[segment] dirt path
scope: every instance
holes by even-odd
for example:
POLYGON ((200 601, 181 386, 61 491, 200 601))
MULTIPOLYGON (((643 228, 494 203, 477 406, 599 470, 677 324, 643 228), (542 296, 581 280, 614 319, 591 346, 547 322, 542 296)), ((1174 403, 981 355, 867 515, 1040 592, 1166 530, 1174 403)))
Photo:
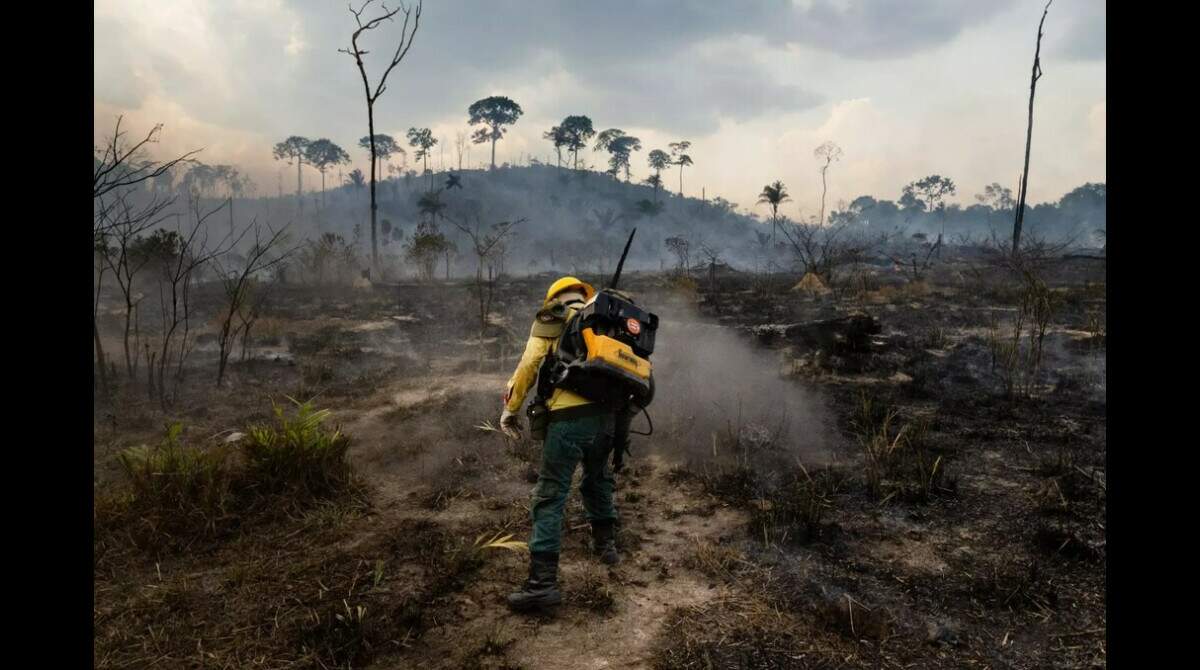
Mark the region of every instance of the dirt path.
MULTIPOLYGON (((745 521, 743 513, 700 498, 668 480, 670 464, 653 454, 636 460, 632 469, 618 479, 617 502, 624 523, 619 540, 623 562, 610 570, 588 552, 589 532, 578 497, 578 472, 570 499, 559 570, 564 603, 551 615, 525 615, 509 612, 503 598, 526 577, 527 555, 499 551, 489 552, 484 569, 453 597, 447 621, 428 628, 417 641, 401 655, 378 659, 373 668, 411 667, 442 668, 471 666, 484 657, 500 664, 480 667, 508 667, 631 668, 648 667, 653 644, 670 609, 681 606, 699 606, 720 596, 723 588, 691 567, 698 543, 715 543, 721 536, 739 532, 745 521)), ((519 540, 528 538, 527 503, 530 484, 519 480, 521 468, 509 468, 490 483, 492 495, 464 495, 436 512, 417 502, 428 497, 419 483, 417 495, 402 495, 417 478, 398 469, 371 477, 382 494, 369 535, 385 535, 408 520, 426 519, 450 528, 477 527, 501 516, 523 520, 510 530, 519 540)), ((360 537, 353 543, 370 542, 371 537, 360 537)))
MULTIPOLYGON (((700 606, 720 596, 723 587, 694 569, 697 547, 742 531, 746 514, 700 496, 693 488, 670 481, 672 462, 654 453, 638 453, 618 480, 616 500, 623 521, 619 539, 623 562, 610 570, 588 552, 590 536, 578 494, 578 471, 569 501, 559 574, 565 603, 548 617, 510 613, 503 598, 526 577, 528 555, 489 550, 484 568, 450 599, 448 610, 400 655, 380 657, 372 667, 463 667, 486 657, 502 663, 495 667, 647 668, 653 644, 670 609, 681 606, 700 606)), ((511 532, 519 540, 529 539, 528 500, 537 461, 535 445, 526 444, 528 462, 514 456, 498 436, 477 429, 497 405, 494 391, 504 386, 505 374, 473 374, 401 378, 337 413, 336 418, 354 439, 353 458, 374 489, 375 518, 344 546, 348 548, 374 543, 406 523, 428 520, 472 541, 481 529, 511 532)))
POLYGON ((700 542, 713 543, 720 535, 732 532, 743 520, 739 513, 724 508, 698 507, 694 497, 666 480, 667 465, 659 458, 651 456, 642 464, 638 503, 622 505, 628 531, 640 537, 640 547, 625 551, 623 564, 601 576, 612 593, 612 611, 596 612, 572 603, 586 574, 598 572, 596 559, 574 553, 563 563, 562 577, 566 606, 552 619, 541 621, 517 615, 505 616, 520 633, 519 639, 508 649, 508 659, 528 668, 563 667, 587 669, 648 667, 651 647, 670 608, 700 605, 718 597, 720 588, 686 565, 700 542))

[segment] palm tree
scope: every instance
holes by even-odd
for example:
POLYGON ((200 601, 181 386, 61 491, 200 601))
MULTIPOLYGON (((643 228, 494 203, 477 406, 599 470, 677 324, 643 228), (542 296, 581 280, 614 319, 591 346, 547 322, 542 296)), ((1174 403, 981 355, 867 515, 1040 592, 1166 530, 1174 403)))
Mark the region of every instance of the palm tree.
POLYGON ((658 174, 654 174, 646 178, 643 183, 650 185, 654 188, 654 202, 658 203, 658 191, 662 184, 662 177, 658 174))
POLYGON ((690 156, 686 154, 681 154, 676 162, 680 167, 680 189, 679 193, 682 198, 683 195, 683 167, 694 164, 690 156))
POLYGON ((306 153, 310 140, 300 136, 290 136, 285 140, 276 144, 273 148, 273 157, 277 160, 286 160, 290 163, 295 161, 297 168, 297 202, 299 209, 303 210, 303 200, 301 196, 302 186, 302 167, 307 161, 306 153))
POLYGON ((765 186, 759 196, 757 204, 770 204, 772 211, 772 246, 775 242, 775 230, 777 226, 778 217, 777 215, 779 205, 790 200, 790 198, 783 183, 777 180, 773 183, 765 186))
POLYGON ((691 157, 685 153, 691 145, 691 141, 684 141, 669 143, 671 151, 671 155, 676 158, 674 163, 680 166, 680 183, 679 196, 683 197, 683 167, 689 165, 693 164, 691 157))
POLYGON ((421 213, 429 218, 430 222, 433 222, 435 218, 440 216, 447 206, 440 198, 442 190, 427 192, 421 195, 418 201, 417 206, 421 213))
POLYGON ((608 173, 613 175, 614 179, 619 179, 619 173, 623 168, 626 174, 627 183, 630 179, 630 154, 634 151, 640 151, 641 147, 640 139, 636 137, 627 135, 620 129, 612 128, 601 132, 597 137, 593 149, 597 151, 604 150, 611 154, 608 173))
POLYGON ((347 175, 345 184, 352 186, 356 190, 360 190, 366 186, 366 180, 364 175, 361 170, 356 168, 347 175))
POLYGON ((495 146, 497 140, 503 138, 505 127, 513 124, 523 115, 523 111, 519 104, 506 96, 491 96, 474 102, 468 109, 470 125, 482 124, 484 127, 477 129, 472 137, 472 141, 477 144, 491 142, 491 168, 495 170, 495 146))
POLYGON ((555 125, 550 130, 543 133, 543 138, 553 143, 556 153, 557 161, 557 165, 561 170, 562 156, 562 150, 564 146, 568 146, 570 141, 568 131, 562 127, 555 125))
POLYGON ((438 143, 437 139, 433 138, 431 129, 425 128, 418 129, 414 127, 409 129, 407 135, 410 145, 418 149, 415 155, 415 159, 423 161, 424 173, 430 175, 428 190, 432 190, 432 172, 429 170, 428 163, 431 148, 438 143))
POLYGON ((243 177, 235 167, 227 165, 218 165, 214 167, 214 176, 216 180, 226 185, 229 195, 229 205, 230 209, 229 213, 230 229, 231 235, 234 230, 234 202, 237 197, 240 197, 247 178, 243 177))
POLYGON ((595 134, 592 121, 589 117, 581 115, 574 115, 565 117, 559 127, 565 134, 565 145, 573 157, 573 168, 578 170, 578 150, 586 147, 587 143, 595 134))
POLYGON ((645 180, 645 183, 653 185, 655 189, 655 202, 657 202, 657 195, 659 187, 662 185, 661 171, 672 164, 670 156, 665 152, 656 148, 648 154, 648 164, 650 168, 655 170, 655 174, 649 179, 645 180))
POLYGON ((317 169, 321 175, 321 207, 325 208, 325 179, 326 171, 332 166, 350 163, 350 157, 346 151, 336 144, 326 138, 322 138, 311 142, 306 148, 305 157, 308 163, 317 169))

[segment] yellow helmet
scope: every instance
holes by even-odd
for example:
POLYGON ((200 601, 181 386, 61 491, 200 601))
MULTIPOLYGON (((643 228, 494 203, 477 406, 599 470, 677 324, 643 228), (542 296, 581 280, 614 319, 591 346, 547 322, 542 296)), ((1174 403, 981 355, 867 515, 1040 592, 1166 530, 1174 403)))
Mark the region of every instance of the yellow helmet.
POLYGON ((570 289, 582 289, 584 294, 585 300, 590 300, 595 293, 595 289, 590 285, 572 276, 566 276, 555 281, 550 287, 546 295, 545 301, 548 302, 556 296, 570 289))

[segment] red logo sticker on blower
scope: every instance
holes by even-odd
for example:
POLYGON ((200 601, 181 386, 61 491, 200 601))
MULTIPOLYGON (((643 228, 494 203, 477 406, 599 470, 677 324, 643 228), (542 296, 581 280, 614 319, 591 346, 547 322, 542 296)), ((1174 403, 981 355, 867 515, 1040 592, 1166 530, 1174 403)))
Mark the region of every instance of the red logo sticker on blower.
POLYGON ((633 318, 628 318, 626 323, 627 331, 633 335, 639 335, 641 328, 640 323, 637 319, 633 318))

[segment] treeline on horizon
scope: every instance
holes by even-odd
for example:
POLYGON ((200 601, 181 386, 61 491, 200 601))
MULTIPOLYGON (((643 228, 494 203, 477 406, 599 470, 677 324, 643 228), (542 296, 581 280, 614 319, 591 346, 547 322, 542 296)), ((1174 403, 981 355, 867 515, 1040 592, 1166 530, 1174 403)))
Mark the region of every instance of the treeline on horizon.
MULTIPOLYGON (((732 250, 731 261, 746 260, 735 248, 762 247, 754 232, 770 235, 771 210, 768 202, 741 205, 717 195, 680 198, 678 194, 646 184, 620 182, 587 168, 555 167, 530 158, 525 168, 502 162, 494 171, 483 169, 430 171, 423 175, 414 170, 395 170, 377 184, 384 250, 395 250, 411 240, 419 224, 432 216, 437 221, 441 208, 455 202, 470 202, 491 212, 496 221, 527 217, 527 229, 538 229, 537 239, 547 242, 634 225, 659 223, 669 237, 680 235, 709 239, 732 250), (447 174, 458 176, 458 186, 446 190, 447 174)), ((864 195, 831 205, 825 225, 854 224, 866 234, 945 234, 947 245, 1010 236, 1015 204, 1010 189, 992 183, 973 196, 974 204, 935 202, 903 187, 895 198, 864 195)), ((366 226, 367 183, 352 172, 328 192, 308 191, 301 196, 305 214, 298 215, 296 193, 264 195, 245 188, 236 189, 208 175, 228 174, 219 167, 194 164, 147 186, 165 195, 191 193, 203 199, 233 198, 247 201, 238 211, 312 220, 314 231, 337 233, 350 241, 355 225, 366 226)), ((1026 206, 1026 227, 1033 236, 1086 248, 1104 246, 1106 225, 1106 184, 1086 183, 1063 195, 1059 200, 1026 206)), ((793 224, 802 218, 783 213, 800 207, 790 201, 780 206, 779 225, 793 224)), ((658 255, 645 248, 634 258, 658 255)), ((816 215, 816 204, 802 208, 816 215)), ((639 238, 652 231, 644 226, 639 238)))
MULTIPOLYGON (((977 244, 1010 236, 1016 205, 1011 188, 989 183, 967 206, 946 200, 964 196, 951 178, 934 174, 902 186, 896 199, 863 194, 847 202, 824 203, 824 189, 835 179, 842 150, 830 141, 815 149, 822 189, 821 203, 786 206, 793 202, 782 182, 766 183, 756 202, 745 206, 705 192, 685 198, 685 168, 694 164, 690 141, 682 140, 646 152, 650 176, 634 183, 630 169, 642 140, 615 127, 597 131, 590 117, 571 114, 542 134, 556 152, 551 165, 524 154, 517 165, 495 162, 497 144, 524 113, 519 104, 505 96, 492 96, 473 103, 467 111, 474 134, 458 131, 447 164, 459 166, 435 172, 429 164, 440 141, 429 128, 410 128, 405 139, 421 172, 409 167, 409 153, 398 139, 384 133, 360 138, 358 148, 376 156, 375 194, 378 230, 370 231, 370 176, 356 169, 344 174, 341 168, 351 162, 347 151, 327 138, 288 137, 273 146, 272 157, 296 169, 296 192, 285 191, 282 176, 275 194, 266 194, 234 165, 209 165, 191 156, 140 185, 147 195, 196 201, 226 200, 242 219, 261 217, 291 220, 302 237, 335 236, 334 244, 356 249, 374 239, 393 266, 413 261, 428 267, 430 254, 443 257, 446 274, 469 267, 464 226, 522 221, 512 234, 500 266, 509 272, 558 268, 565 257, 576 265, 602 248, 617 246, 633 225, 643 229, 631 255, 632 267, 666 267, 669 240, 683 240, 730 265, 756 266, 763 257, 786 251, 776 232, 793 226, 844 229, 861 237, 937 239, 943 245, 977 244), (462 168, 471 143, 489 145, 487 169, 462 168), (320 192, 303 190, 305 167, 320 174, 320 192), (607 153, 608 170, 597 171, 588 159, 599 152, 607 153)), ((1033 237, 1081 248, 1103 247, 1106 233, 1106 188, 1104 183, 1085 183, 1055 201, 1025 206, 1025 227, 1033 237)))

